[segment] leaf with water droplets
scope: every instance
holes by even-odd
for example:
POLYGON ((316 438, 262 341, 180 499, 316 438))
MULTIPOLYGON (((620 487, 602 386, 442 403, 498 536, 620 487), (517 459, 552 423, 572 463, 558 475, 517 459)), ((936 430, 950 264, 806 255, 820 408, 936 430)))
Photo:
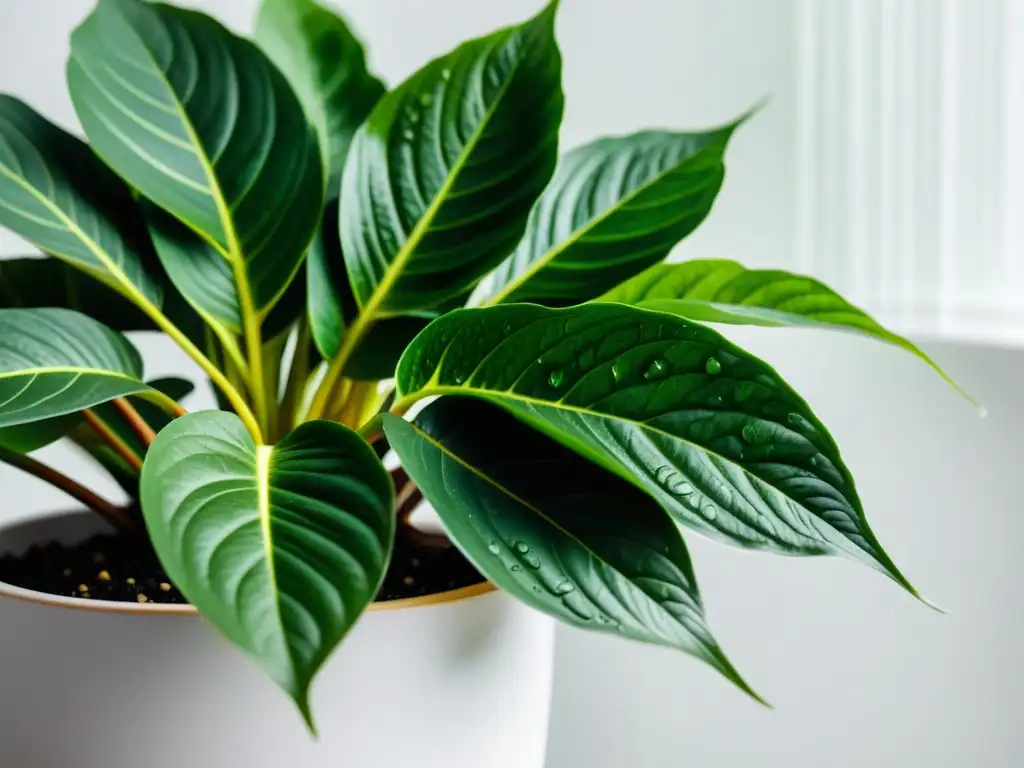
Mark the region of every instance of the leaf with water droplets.
POLYGON ((360 306, 372 313, 403 313, 432 309, 471 288, 513 250, 522 235, 531 206, 551 177, 557 157, 558 131, 562 115, 561 60, 554 35, 555 2, 532 19, 467 43, 431 62, 383 97, 354 137, 342 178, 340 225, 343 248, 354 294, 360 306), (417 121, 405 119, 412 107, 421 114, 417 121))
POLYGON ((663 260, 675 245, 696 229, 709 213, 724 178, 724 153, 738 122, 724 127, 692 133, 647 130, 628 136, 601 138, 562 156, 553 180, 532 210, 524 237, 514 253, 497 267, 489 282, 490 303, 527 301, 558 306, 588 301, 646 268, 663 260))
POLYGON ((704 322, 775 327, 806 327, 855 332, 899 347, 922 359, 964 396, 971 400, 928 355, 907 339, 891 332, 824 284, 810 277, 778 270, 748 269, 736 262, 728 260, 693 260, 680 263, 656 265, 605 293, 599 300, 633 305, 704 322))
POLYGON ((336 194, 336 189, 352 137, 385 91, 383 83, 368 71, 364 48, 341 16, 311 0, 262 0, 257 18, 254 36, 256 41, 285 75, 317 131, 331 195, 336 194))
POLYGON ((844 554, 880 569, 913 593, 913 589, 886 554, 869 527, 851 477, 831 436, 807 405, 770 366, 736 346, 711 329, 675 316, 617 304, 591 303, 561 310, 531 305, 509 305, 456 311, 434 321, 406 350, 397 370, 399 409, 429 395, 459 394, 489 400, 647 491, 683 524, 739 546, 797 555, 844 554), (595 349, 594 365, 585 371, 573 364, 583 349, 595 349), (645 376, 654 360, 665 361, 664 374, 655 380, 645 376), (566 373, 558 389, 552 388, 548 379, 553 366, 566 373), (503 330, 510 322, 517 328, 511 335, 503 330), (422 365, 427 357, 437 365, 422 365))
POLYGON ((411 476, 437 511, 453 540, 490 580, 522 601, 565 622, 591 630, 615 632, 629 638, 676 648, 702 659, 756 698, 719 648, 709 630, 687 550, 677 527, 655 502, 633 486, 533 430, 493 405, 464 398, 443 398, 420 413, 414 425, 390 415, 384 418, 387 437, 411 476))

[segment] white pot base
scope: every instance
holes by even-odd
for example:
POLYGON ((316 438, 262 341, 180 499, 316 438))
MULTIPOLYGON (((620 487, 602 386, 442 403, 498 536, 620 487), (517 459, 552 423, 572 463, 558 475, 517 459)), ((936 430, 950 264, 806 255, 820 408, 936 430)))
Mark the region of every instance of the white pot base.
MULTIPOLYGON (((372 612, 363 617, 317 680, 312 693, 320 739, 310 739, 294 706, 258 669, 198 618, 139 609, 124 613, 78 610, 0 596, 0 766, 27 768, 359 768, 543 768, 551 687, 554 627, 550 620, 496 592, 467 599, 401 610, 372 612)), ((34 522, 0 532, 0 553, 29 536, 41 542, 54 524, 34 522)))

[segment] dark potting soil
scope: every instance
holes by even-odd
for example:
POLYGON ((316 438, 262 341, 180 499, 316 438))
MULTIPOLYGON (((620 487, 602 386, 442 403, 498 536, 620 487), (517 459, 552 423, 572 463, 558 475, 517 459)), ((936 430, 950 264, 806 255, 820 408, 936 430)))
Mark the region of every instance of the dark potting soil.
MULTIPOLYGON (((182 604, 188 602, 167 577, 153 552, 136 538, 125 535, 98 535, 74 546, 53 543, 32 547, 20 557, 0 556, 0 581, 23 588, 54 595, 120 602, 161 603, 182 604)), ((427 595, 473 585, 484 581, 479 573, 454 546, 418 536, 399 535, 390 566, 377 598, 379 602, 427 595)))

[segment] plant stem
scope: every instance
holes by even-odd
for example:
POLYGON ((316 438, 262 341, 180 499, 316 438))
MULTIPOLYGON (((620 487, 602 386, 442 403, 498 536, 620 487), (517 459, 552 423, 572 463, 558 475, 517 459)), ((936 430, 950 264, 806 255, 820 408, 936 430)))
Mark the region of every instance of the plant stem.
POLYGON ((358 434, 363 437, 366 442, 372 444, 378 439, 383 436, 383 420, 382 415, 378 413, 371 419, 357 430, 358 434))
POLYGON ((110 426, 93 411, 87 409, 82 412, 85 420, 94 431, 123 459, 135 470, 140 472, 143 465, 143 460, 129 445, 116 434, 110 426))
POLYGON ((409 525, 409 521, 412 514, 418 505, 423 499, 422 493, 412 481, 408 481, 396 497, 396 516, 399 523, 409 525))
POLYGON ((136 300, 137 304, 151 317, 161 330, 177 343, 180 348, 193 359, 216 386, 222 391, 254 438, 260 438, 262 433, 258 422, 242 395, 228 380, 219 368, 214 365, 205 354, 201 351, 159 310, 149 302, 136 300))
POLYGON ((156 438, 156 433, 128 400, 124 398, 117 398, 111 402, 129 424, 134 432, 147 447, 151 445, 156 438))
POLYGON ((290 429, 296 426, 297 417, 303 398, 310 374, 310 350, 311 332, 308 317, 303 317, 298 326, 295 349, 292 358, 285 388, 280 407, 284 428, 290 429))
POLYGON ((116 527, 129 531, 138 532, 139 528, 138 524, 124 513, 125 511, 58 471, 32 458, 0 448, 0 461, 51 484, 98 514, 104 519, 116 527))
POLYGON ((331 393, 336 386, 346 364, 360 343, 363 337, 376 322, 375 316, 377 307, 383 297, 377 303, 368 305, 359 313, 354 324, 347 330, 340 350, 330 362, 325 377, 317 391, 307 415, 308 420, 322 418, 329 404, 331 393))

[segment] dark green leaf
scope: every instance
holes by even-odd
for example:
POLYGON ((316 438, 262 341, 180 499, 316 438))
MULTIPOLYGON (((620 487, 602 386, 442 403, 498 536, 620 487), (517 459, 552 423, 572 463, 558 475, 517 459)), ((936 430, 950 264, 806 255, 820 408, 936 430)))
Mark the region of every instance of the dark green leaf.
POLYGON ((779 270, 752 270, 730 260, 694 260, 683 263, 656 265, 606 293, 599 301, 623 303, 678 315, 699 321, 741 325, 813 327, 856 332, 900 347, 923 360, 958 390, 962 391, 931 358, 909 340, 887 330, 867 314, 815 279, 779 270))
POLYGON ((353 139, 341 186, 341 238, 353 290, 360 306, 371 314, 430 310, 451 297, 464 293, 509 254, 522 235, 529 209, 550 178, 556 160, 558 133, 563 108, 560 55, 554 37, 555 2, 538 16, 525 23, 467 43, 426 66, 382 99, 353 139))
POLYGON ((657 503, 631 484, 575 454, 493 406, 466 398, 443 398, 422 412, 414 425, 388 414, 384 429, 405 470, 432 504, 453 540, 490 580, 522 601, 569 624, 679 649, 710 664, 742 689, 755 696, 719 648, 708 627, 688 552, 678 529, 657 503))
POLYGON ((24 424, 76 412, 124 395, 153 392, 142 381, 142 363, 139 354, 126 338, 80 313, 63 309, 0 309, 0 427, 24 424))
POLYGON ((640 132, 631 136, 601 139, 570 152, 562 160, 553 180, 531 213, 526 232, 517 250, 489 277, 490 302, 523 301, 562 305, 589 300, 651 265, 663 260, 677 243, 691 233, 707 216, 724 179, 723 154, 737 124, 703 133, 640 132))
POLYGON ((328 188, 334 190, 339 180, 353 135, 385 92, 384 84, 368 72, 363 46, 339 15, 310 0, 263 0, 256 22, 255 39, 287 78, 316 129, 327 172, 328 188))
POLYGON ((158 268, 143 220, 126 185, 98 160, 88 146, 51 123, 12 96, 0 95, 0 223, 41 248, 108 284, 138 304, 159 308, 163 300, 158 268))
MULTIPOLYGON (((358 309, 345 268, 337 228, 331 225, 337 220, 338 205, 336 201, 327 205, 325 221, 311 247, 306 264, 309 321, 311 333, 319 357, 328 360, 335 356, 341 347, 346 327, 358 314, 358 309)), ((373 325, 347 362, 343 372, 345 376, 359 380, 379 380, 393 377, 400 356, 409 343, 430 321, 432 317, 398 316, 380 320, 373 325)))
POLYGON ((307 292, 307 312, 312 340, 323 359, 331 359, 340 349, 348 316, 355 309, 341 251, 340 238, 336 224, 338 217, 338 205, 336 200, 327 204, 322 223, 310 247, 306 264, 307 292))
POLYGON ((0 429, 0 448, 17 453, 23 454, 33 452, 61 439, 69 434, 81 420, 79 414, 75 413, 35 422, 21 424, 0 429))
POLYGON ((433 322, 409 347, 398 366, 398 411, 424 396, 448 394, 472 395, 495 402, 563 443, 644 488, 683 524, 741 546, 802 555, 842 553, 877 567, 912 592, 912 588, 879 545, 866 520, 851 477, 831 436, 807 405, 768 365, 727 341, 715 331, 677 317, 621 305, 593 303, 559 311, 534 305, 514 305, 456 311, 433 322))
POLYGON ((167 574, 204 616, 261 665, 278 684, 291 695, 312 727, 308 696, 311 679, 376 594, 389 558, 394 534, 393 491, 389 476, 370 447, 356 433, 332 422, 311 422, 301 425, 274 447, 256 445, 237 416, 216 411, 185 415, 164 429, 151 448, 141 476, 142 506, 149 534, 167 574))
MULTIPOLYGON (((68 69, 69 86, 74 106, 95 151, 141 194, 175 216, 202 237, 230 269, 242 314, 266 315, 297 273, 318 221, 323 199, 322 169, 315 134, 283 76, 253 44, 235 36, 212 19, 195 12, 133 0, 100 0, 97 8, 73 34, 68 69)), ((209 261, 204 261, 204 277, 214 273, 209 261)), ((195 306, 205 297, 185 294, 195 306)))
POLYGON ((154 324, 141 310, 119 293, 73 266, 54 258, 20 257, 0 260, 0 309, 17 308, 40 308, 53 307, 77 310, 114 330, 123 332, 154 329, 154 324))

